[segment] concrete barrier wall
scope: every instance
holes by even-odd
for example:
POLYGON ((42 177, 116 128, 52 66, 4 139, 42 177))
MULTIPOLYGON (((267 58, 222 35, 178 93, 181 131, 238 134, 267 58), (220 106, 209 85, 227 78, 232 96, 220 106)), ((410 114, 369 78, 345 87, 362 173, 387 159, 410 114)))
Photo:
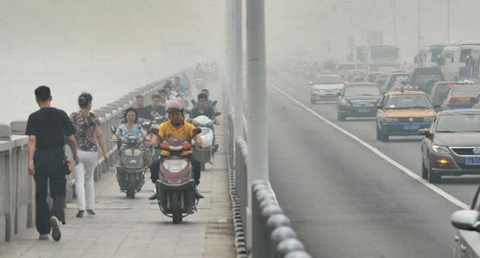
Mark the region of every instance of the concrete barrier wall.
MULTIPOLYGON (((10 240, 18 234, 35 225, 35 186, 33 178, 28 173, 27 154, 27 143, 28 137, 24 135, 26 127, 26 121, 13 121, 10 125, 0 124, 0 244, 10 240)), ((95 175, 95 180, 100 180, 103 173, 107 172, 110 168, 114 167, 117 162, 116 145, 109 140, 112 138, 111 126, 118 126, 122 121, 122 111, 128 107, 133 106, 136 95, 143 95, 145 99, 145 105, 151 104, 151 96, 159 91, 163 86, 164 79, 163 79, 135 89, 118 100, 92 111, 100 118, 102 126, 102 130, 107 143, 107 147, 110 156, 108 164, 103 162, 103 156, 100 150, 98 154, 98 160, 95 175)), ((73 175, 69 175, 67 181, 67 202, 72 202, 74 197, 74 185, 75 183, 73 175)), ((71 157, 71 153, 70 148, 66 147, 67 156, 71 157)), ((169 79, 174 76, 168 76, 169 79)))

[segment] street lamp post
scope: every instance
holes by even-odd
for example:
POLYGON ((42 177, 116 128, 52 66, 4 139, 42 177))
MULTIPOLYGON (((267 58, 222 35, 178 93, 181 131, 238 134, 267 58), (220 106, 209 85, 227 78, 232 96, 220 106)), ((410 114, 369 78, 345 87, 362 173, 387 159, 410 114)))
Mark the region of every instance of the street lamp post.
POLYGON ((393 32, 394 42, 394 46, 398 45, 397 44, 397 19, 396 14, 397 16, 396 5, 396 0, 393 0, 393 13, 394 11, 393 16, 394 21, 393 24, 394 25, 393 32))
POLYGON ((420 49, 421 43, 420 45, 421 37, 421 11, 420 0, 418 0, 418 37, 417 35, 418 39, 418 50, 420 50, 420 49))
POLYGON ((450 0, 447 0, 447 41, 450 41, 450 0))

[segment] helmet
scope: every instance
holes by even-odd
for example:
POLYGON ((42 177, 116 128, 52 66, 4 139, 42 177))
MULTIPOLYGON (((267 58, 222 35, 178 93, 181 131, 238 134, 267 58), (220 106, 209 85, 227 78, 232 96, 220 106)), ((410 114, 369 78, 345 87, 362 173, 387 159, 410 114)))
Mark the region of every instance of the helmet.
POLYGON ((183 112, 183 105, 180 101, 176 100, 172 100, 174 101, 169 101, 166 106, 166 112, 168 113, 178 111, 183 112))

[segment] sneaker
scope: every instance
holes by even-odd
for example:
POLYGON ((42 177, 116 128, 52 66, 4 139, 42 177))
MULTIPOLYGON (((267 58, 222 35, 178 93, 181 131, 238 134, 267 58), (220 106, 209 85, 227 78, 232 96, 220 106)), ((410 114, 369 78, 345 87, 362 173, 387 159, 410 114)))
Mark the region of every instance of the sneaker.
POLYGON ((82 218, 84 214, 84 210, 79 210, 76 216, 78 218, 82 218))
POLYGON ((39 236, 39 240, 49 240, 49 234, 43 234, 39 236))
POLYGON ((201 199, 205 197, 200 193, 200 192, 198 188, 198 186, 196 186, 195 189, 195 195, 197 199, 201 199))
POLYGON ((59 241, 61 237, 61 233, 59 224, 59 220, 54 216, 52 216, 49 221, 52 229, 52 234, 51 232, 52 237, 55 241, 59 241))
POLYGON ((89 209, 87 209, 87 213, 90 215, 95 215, 97 214, 93 211, 95 210, 89 209))

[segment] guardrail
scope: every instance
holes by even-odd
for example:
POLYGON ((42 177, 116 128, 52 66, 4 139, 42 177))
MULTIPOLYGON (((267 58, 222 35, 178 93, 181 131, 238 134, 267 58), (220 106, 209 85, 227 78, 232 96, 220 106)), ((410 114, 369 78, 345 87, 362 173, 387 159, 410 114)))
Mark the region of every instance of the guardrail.
MULTIPOLYGON (((35 226, 34 202, 35 204, 34 179, 28 174, 27 157, 27 143, 28 137, 24 135, 26 128, 26 121, 13 121, 10 125, 0 124, 0 244, 4 242, 9 241, 15 236, 29 228, 35 226)), ((100 118, 103 132, 109 152, 109 163, 104 163, 102 154, 99 150, 97 165, 94 176, 96 181, 102 177, 102 173, 106 172, 115 165, 118 159, 118 155, 114 155, 116 152, 116 145, 110 141, 112 134, 110 130, 110 126, 117 126, 122 122, 121 115, 123 110, 128 107, 132 106, 137 95, 143 95, 147 105, 151 102, 151 98, 163 85, 163 79, 135 89, 118 100, 92 111, 100 118)), ((74 195, 74 175, 69 175, 67 179, 67 202, 72 202, 74 195)), ((69 148, 66 148, 66 153, 71 159, 71 152, 69 148)))
MULTIPOLYGON (((252 187, 252 246, 251 253, 253 258, 312 258, 305 250, 304 246, 301 241, 296 238, 296 233, 291 227, 289 218, 283 212, 276 199, 275 194, 268 183, 261 180, 256 180, 252 187)), ((228 116, 229 155, 231 156, 232 174, 231 192, 233 203, 239 208, 234 207, 234 215, 239 212, 241 219, 241 224, 236 231, 241 231, 239 240, 246 241, 247 234, 243 234, 247 227, 248 185, 248 170, 247 166, 248 158, 248 146, 246 141, 241 137, 234 138, 234 117, 231 111, 228 116)), ((239 253, 238 256, 242 257, 243 253, 239 253)))

